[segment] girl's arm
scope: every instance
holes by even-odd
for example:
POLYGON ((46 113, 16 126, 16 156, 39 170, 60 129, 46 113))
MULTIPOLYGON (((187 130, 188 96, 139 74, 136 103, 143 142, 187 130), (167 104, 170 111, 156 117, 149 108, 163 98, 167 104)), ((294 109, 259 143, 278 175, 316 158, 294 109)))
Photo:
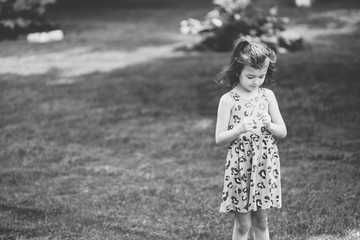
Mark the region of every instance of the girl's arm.
POLYGON ((232 129, 228 130, 228 128, 233 102, 229 94, 224 94, 221 98, 219 102, 217 117, 216 127, 215 140, 218 145, 223 145, 231 143, 234 140, 238 138, 240 134, 245 132, 251 130, 254 124, 251 118, 246 118, 241 121, 239 125, 236 126, 232 129))
POLYGON ((263 117, 263 121, 265 125, 270 132, 272 132, 275 137, 282 138, 286 137, 287 133, 287 129, 284 121, 281 114, 276 98, 273 92, 274 91, 268 90, 270 89, 265 89, 269 102, 269 118, 263 117))

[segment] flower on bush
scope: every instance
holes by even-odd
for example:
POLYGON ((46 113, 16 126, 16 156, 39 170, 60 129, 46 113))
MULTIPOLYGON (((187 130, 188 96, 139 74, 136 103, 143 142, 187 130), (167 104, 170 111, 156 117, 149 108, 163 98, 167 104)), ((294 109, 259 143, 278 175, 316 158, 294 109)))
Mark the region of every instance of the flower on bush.
POLYGON ((296 50, 302 47, 302 38, 297 34, 284 34, 285 26, 290 20, 285 17, 279 17, 277 7, 270 8, 268 14, 250 4, 250 0, 213 0, 215 8, 206 14, 203 21, 191 18, 181 21, 180 26, 180 31, 184 34, 196 34, 201 36, 201 40, 190 46, 191 49, 200 50, 204 50, 209 49, 217 51, 226 51, 231 50, 233 46, 233 42, 237 39, 240 34, 252 39, 263 42, 276 51, 296 50))

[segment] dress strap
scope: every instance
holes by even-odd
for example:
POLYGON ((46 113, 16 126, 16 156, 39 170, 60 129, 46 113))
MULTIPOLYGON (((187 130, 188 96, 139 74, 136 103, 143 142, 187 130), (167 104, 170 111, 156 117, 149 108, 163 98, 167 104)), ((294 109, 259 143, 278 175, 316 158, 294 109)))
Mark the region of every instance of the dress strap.
POLYGON ((266 93, 265 88, 260 88, 261 93, 265 100, 268 101, 268 98, 266 93))
POLYGON ((235 101, 239 101, 240 97, 241 96, 237 93, 233 91, 230 91, 229 94, 231 98, 235 101))

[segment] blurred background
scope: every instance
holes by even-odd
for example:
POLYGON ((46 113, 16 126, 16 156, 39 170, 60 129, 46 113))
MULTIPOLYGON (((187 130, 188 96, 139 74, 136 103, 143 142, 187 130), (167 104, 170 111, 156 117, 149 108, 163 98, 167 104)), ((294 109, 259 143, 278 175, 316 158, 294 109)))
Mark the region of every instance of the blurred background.
POLYGON ((282 167, 283 208, 269 212, 270 239, 279 240, 351 240, 360 239, 360 149, 359 105, 360 45, 360 2, 356 0, 253 0, 249 1, 173 0, 4 0, 0 2, 0 193, 0 239, 130 239, 231 239, 233 215, 219 214, 226 152, 226 147, 215 146, 214 138, 217 106, 220 96, 228 90, 216 85, 213 80, 228 61, 233 41, 240 34, 261 41, 273 48, 278 54, 277 82, 272 86, 288 129, 288 136, 278 142, 282 167))

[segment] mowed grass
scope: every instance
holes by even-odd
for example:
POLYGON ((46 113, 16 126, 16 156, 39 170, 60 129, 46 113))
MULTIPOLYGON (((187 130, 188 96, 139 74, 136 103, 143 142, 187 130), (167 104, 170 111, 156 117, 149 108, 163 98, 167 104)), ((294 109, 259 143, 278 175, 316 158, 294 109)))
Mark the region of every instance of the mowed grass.
MULTIPOLYGON (((59 77, 59 70, 51 69, 45 74, 24 75, 12 73, 1 74, 0 133, 0 239, 130 239, 231 239, 232 216, 218 213, 221 196, 226 147, 215 146, 214 135, 217 103, 225 89, 221 89, 211 81, 227 61, 229 53, 200 52, 169 58, 159 59, 106 72, 96 71, 73 77, 74 81, 63 84, 48 84, 59 77)), ((360 59, 359 22, 350 33, 336 34, 337 28, 332 32, 309 39, 304 51, 279 55, 278 83, 273 88, 288 127, 288 137, 278 142, 282 164, 283 208, 269 211, 269 220, 271 239, 294 240, 356 239, 360 238, 360 163, 359 91, 360 59)), ((141 46, 158 46, 192 40, 178 33, 179 20, 189 17, 201 17, 212 7, 205 1, 183 5, 176 1, 153 1, 159 5, 145 4, 143 8, 130 4, 126 9, 120 4, 68 9, 53 10, 52 16, 62 24, 68 36, 63 42, 29 46, 24 40, 0 43, 0 52, 5 56, 20 56, 35 52, 55 52, 81 46, 88 46, 99 52, 110 50, 134 51, 141 46)), ((283 4, 280 9, 289 14, 293 24, 311 24, 320 31, 330 27, 326 24, 360 12, 360 4, 322 1, 311 10, 303 10, 301 15, 289 5, 283 4), (328 12, 333 18, 323 16, 328 12)))

